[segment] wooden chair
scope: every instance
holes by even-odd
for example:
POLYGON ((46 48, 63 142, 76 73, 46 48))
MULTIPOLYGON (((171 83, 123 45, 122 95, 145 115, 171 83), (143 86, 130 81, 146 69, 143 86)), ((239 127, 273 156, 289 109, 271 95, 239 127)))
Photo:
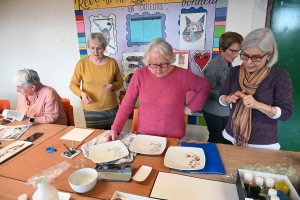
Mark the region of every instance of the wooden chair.
POLYGON ((0 114, 2 114, 3 110, 6 109, 10 109, 10 101, 8 100, 0 100, 0 114))
POLYGON ((138 132, 137 131, 138 119, 138 108, 135 108, 134 111, 132 122, 132 128, 131 132, 134 133, 138 132))
POLYGON ((70 100, 66 98, 62 98, 62 100, 63 108, 67 118, 67 125, 70 126, 75 126, 73 111, 73 107, 70 103, 70 100))

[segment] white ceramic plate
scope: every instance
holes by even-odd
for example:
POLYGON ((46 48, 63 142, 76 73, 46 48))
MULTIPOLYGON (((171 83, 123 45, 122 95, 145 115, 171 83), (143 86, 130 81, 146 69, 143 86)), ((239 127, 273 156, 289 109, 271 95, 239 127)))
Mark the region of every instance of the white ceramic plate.
POLYGON ((180 170, 196 170, 203 169, 205 165, 206 160, 204 152, 202 148, 186 147, 174 146, 170 146, 172 147, 169 147, 165 155, 164 164, 167 167, 180 170))
POLYGON ((91 159, 94 163, 101 163, 108 162, 122 158, 128 155, 129 153, 128 149, 126 147, 120 140, 115 140, 117 141, 113 141, 99 144, 98 145, 94 145, 89 148, 89 155, 91 159))
POLYGON ((138 182, 141 182, 145 180, 148 176, 152 170, 152 167, 144 165, 141 165, 137 172, 136 172, 132 178, 134 180, 138 182))
POLYGON ((137 135, 134 139, 130 145, 129 149, 134 152, 136 152, 141 154, 152 155, 157 155, 162 154, 166 146, 167 141, 166 138, 157 136, 141 135, 137 135))

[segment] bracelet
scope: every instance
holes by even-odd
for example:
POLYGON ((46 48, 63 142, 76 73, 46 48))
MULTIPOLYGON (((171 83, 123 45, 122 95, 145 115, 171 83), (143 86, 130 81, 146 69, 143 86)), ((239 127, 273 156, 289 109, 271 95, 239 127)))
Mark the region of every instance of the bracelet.
POLYGON ((227 96, 228 100, 226 98, 227 103, 230 104, 231 104, 231 102, 230 98, 232 94, 230 94, 227 96))

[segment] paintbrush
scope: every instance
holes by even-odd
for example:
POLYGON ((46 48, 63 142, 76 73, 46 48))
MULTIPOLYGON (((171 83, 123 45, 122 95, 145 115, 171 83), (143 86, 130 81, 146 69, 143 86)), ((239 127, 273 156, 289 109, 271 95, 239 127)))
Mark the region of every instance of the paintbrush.
POLYGON ((77 149, 78 147, 84 143, 84 141, 83 141, 74 148, 72 149, 77 149))
POLYGON ((71 155, 76 152, 74 149, 73 151, 66 146, 66 144, 62 144, 67 148, 68 151, 71 155), (75 151, 75 152, 74 153, 74 151, 75 151))

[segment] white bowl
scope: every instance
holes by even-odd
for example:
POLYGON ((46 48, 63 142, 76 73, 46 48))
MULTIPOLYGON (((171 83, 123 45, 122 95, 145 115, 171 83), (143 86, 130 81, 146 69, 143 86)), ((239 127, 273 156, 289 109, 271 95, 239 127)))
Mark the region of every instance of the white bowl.
POLYGON ((76 171, 71 174, 68 180, 71 187, 75 192, 82 193, 89 191, 96 185, 97 181, 98 173, 95 169, 91 168, 84 168, 76 171))

